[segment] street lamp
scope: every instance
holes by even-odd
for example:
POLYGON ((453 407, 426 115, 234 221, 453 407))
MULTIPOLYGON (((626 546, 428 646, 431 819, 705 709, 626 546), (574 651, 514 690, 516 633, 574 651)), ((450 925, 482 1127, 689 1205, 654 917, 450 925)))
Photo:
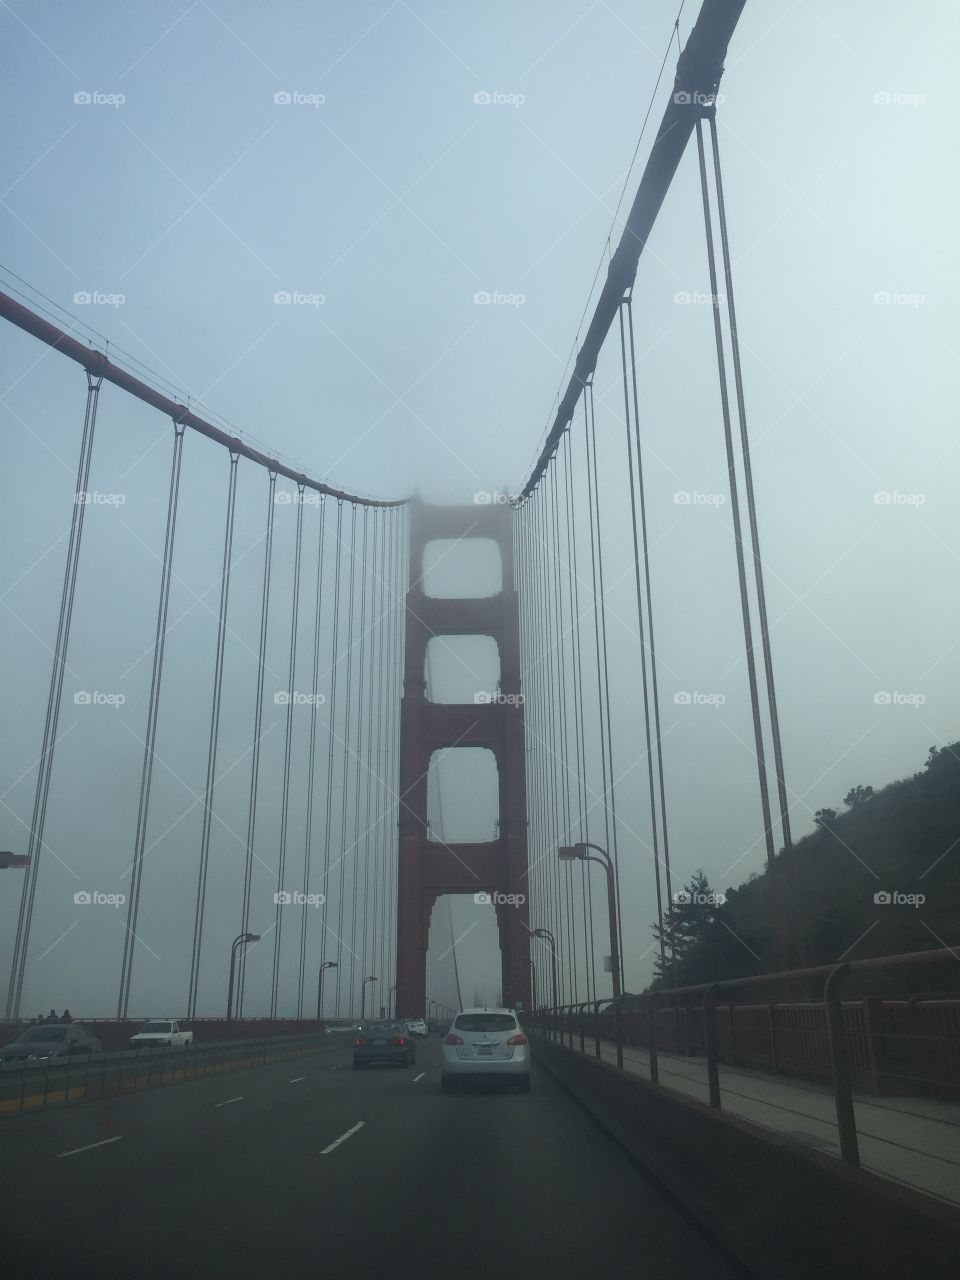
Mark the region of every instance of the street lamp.
POLYGON ((233 1000, 235 973, 236 959, 238 948, 243 945, 260 941, 261 935, 247 932, 238 935, 232 943, 229 973, 227 1010, 226 1019, 232 1021, 233 1000))
POLYGON ((376 982, 378 980, 376 976, 371 975, 364 978, 362 985, 361 1002, 361 1024, 365 1019, 365 989, 367 984, 376 982))
POLYGON ((556 943, 554 936, 550 930, 542 927, 531 931, 532 936, 548 940, 550 944, 551 954, 552 982, 553 1005, 554 1009, 559 1008, 556 943))
POLYGON ((394 995, 397 989, 397 985, 395 984, 389 988, 387 1005, 388 1011, 392 1009, 393 1013, 389 1016, 396 1017, 396 1009, 394 995))
POLYGON ((538 1008, 537 1001, 537 986, 536 965, 532 958, 529 961, 532 974, 532 1003, 534 1012, 538 1008))
POLYGON ((603 848, 590 842, 580 842, 570 846, 559 846, 558 857, 561 861, 579 860, 598 863, 604 868, 607 880, 608 905, 613 993, 614 1000, 621 996, 621 964, 618 942, 618 927, 613 867, 610 857, 603 848), (589 853, 590 848, 602 856, 596 857, 589 853))
POLYGON ((321 1021, 322 997, 323 975, 324 971, 330 969, 338 967, 338 962, 334 961, 326 961, 321 964, 318 973, 317 1019, 317 1022, 321 1021))

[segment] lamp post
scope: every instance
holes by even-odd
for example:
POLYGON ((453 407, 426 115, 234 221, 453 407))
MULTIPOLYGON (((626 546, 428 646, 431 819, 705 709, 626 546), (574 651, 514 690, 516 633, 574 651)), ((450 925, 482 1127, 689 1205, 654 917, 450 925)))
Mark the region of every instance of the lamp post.
POLYGON ((607 884, 612 977, 614 1000, 621 996, 621 962, 618 943, 618 929, 613 866, 608 853, 601 847, 590 842, 580 842, 570 846, 559 846, 558 857, 561 861, 579 860, 598 863, 605 869, 607 884), (596 857, 587 851, 593 849, 602 856, 596 857))
POLYGON ((391 1017, 396 1017, 396 1011, 394 995, 397 989, 396 983, 389 988, 388 994, 387 1007, 391 1017))
POLYGON ((334 961, 326 961, 321 964, 318 973, 317 1019, 318 1023, 321 1019, 322 999, 323 971, 338 967, 338 962, 334 961))
POLYGON ((532 975, 532 1003, 534 1012, 538 1008, 537 1001, 537 985, 536 966, 534 961, 531 958, 529 962, 532 975))
POLYGON ((377 982, 377 977, 372 975, 364 978, 362 985, 361 1000, 361 1024, 365 1018, 365 989, 367 984, 377 982))
POLYGON ((559 1008, 556 941, 552 932, 548 929, 541 927, 531 931, 532 936, 548 940, 550 944, 551 955, 552 985, 553 1005, 554 1009, 559 1008))
POLYGON ((260 940, 261 935, 247 932, 237 936, 232 943, 229 973, 227 1010, 226 1019, 232 1021, 233 1007, 233 1000, 236 960, 238 948, 243 945, 260 940))

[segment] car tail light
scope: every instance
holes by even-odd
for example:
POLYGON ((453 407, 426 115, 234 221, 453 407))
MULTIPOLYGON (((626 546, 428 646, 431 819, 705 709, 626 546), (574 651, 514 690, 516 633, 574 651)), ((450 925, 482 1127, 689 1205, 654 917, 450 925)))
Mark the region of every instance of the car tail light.
POLYGON ((357 1038, 354 1042, 355 1047, 362 1047, 368 1045, 368 1040, 364 1038, 357 1038))
POLYGON ((462 1038, 451 1032, 444 1037, 443 1043, 447 1045, 460 1045, 464 1044, 464 1040, 462 1038))
POLYGON ((391 1040, 391 1044, 397 1046, 405 1046, 408 1042, 404 1037, 400 1036, 401 1037, 396 1037, 391 1040))
POLYGON ((511 1046, 515 1046, 528 1045, 528 1040, 524 1033, 520 1033, 508 1039, 506 1043, 511 1046))

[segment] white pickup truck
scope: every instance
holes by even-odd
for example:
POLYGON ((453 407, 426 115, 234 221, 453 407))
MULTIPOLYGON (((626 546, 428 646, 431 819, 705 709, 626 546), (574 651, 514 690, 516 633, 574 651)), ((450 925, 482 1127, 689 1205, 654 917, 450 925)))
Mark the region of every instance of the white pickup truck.
POLYGON ((154 1020, 146 1023, 138 1033, 131 1038, 129 1044, 131 1049, 158 1047, 168 1047, 185 1048, 193 1042, 193 1032, 181 1029, 181 1023, 171 1020, 154 1020))

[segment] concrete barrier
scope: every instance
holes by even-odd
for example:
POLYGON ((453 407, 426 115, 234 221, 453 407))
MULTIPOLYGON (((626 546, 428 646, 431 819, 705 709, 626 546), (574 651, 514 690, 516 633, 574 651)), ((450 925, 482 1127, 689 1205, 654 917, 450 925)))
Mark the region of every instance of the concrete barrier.
POLYGON ((611 1066, 534 1036, 533 1057, 704 1229, 705 1233, 760 1280, 850 1280, 860 1276, 876 1280, 955 1280, 960 1254, 960 1212, 932 1198, 793 1143, 783 1137, 621 1072, 611 1066))

